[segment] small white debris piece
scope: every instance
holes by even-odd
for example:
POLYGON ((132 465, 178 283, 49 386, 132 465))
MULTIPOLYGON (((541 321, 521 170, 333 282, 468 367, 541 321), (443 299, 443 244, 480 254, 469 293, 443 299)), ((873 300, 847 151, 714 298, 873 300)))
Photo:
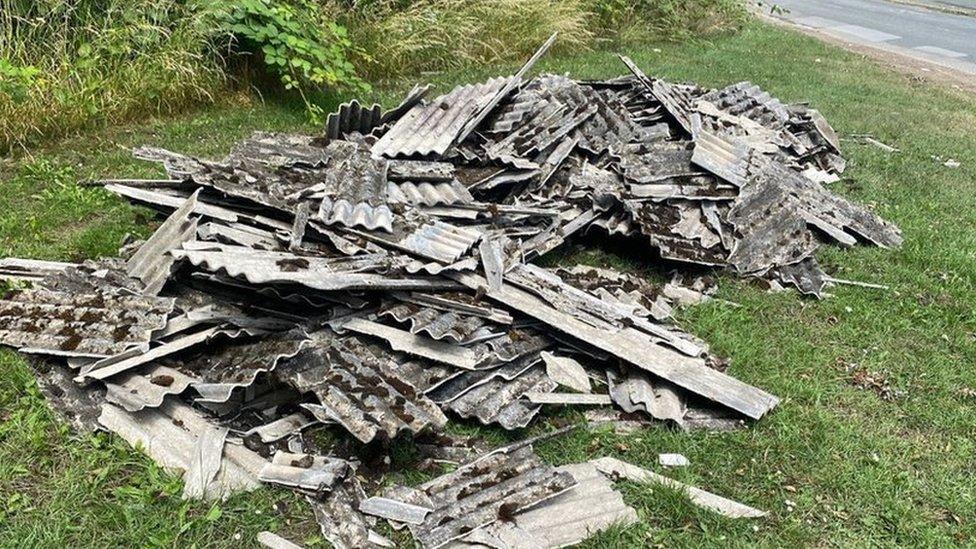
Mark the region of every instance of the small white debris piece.
POLYGON ((410 524, 422 524, 426 517, 433 509, 426 507, 412 504, 389 498, 374 496, 363 501, 360 505, 359 510, 364 513, 393 521, 410 524))
POLYGON ((581 364, 575 360, 568 357, 556 356, 549 352, 542 352, 541 357, 546 366, 546 372, 549 377, 558 384, 583 393, 589 393, 591 390, 590 380, 585 370, 581 364))
POLYGON ((210 426, 202 432, 190 457, 189 465, 184 476, 184 499, 200 499, 204 497, 210 484, 216 477, 221 467, 224 446, 229 430, 225 427, 210 426))
POLYGON ((268 531, 262 531, 257 536, 257 541, 264 546, 270 549, 303 549, 303 546, 294 543, 278 535, 268 531))
POLYGON ((529 402, 536 404, 555 404, 608 406, 613 403, 610 396, 605 394, 592 394, 560 393, 527 392, 524 396, 529 402))
POLYGON ((690 464, 689 460, 684 455, 675 453, 663 453, 659 455, 659 464, 665 467, 685 467, 690 464))
POLYGON ((944 164, 944 166, 951 168, 957 168, 961 166, 960 162, 954 159, 950 158, 944 164))
POLYGON ((612 457, 604 457, 589 462, 596 466, 598 470, 614 478, 624 478, 632 481, 659 484, 672 489, 685 492, 691 501, 695 504, 731 518, 755 518, 765 516, 765 512, 686 484, 612 457))

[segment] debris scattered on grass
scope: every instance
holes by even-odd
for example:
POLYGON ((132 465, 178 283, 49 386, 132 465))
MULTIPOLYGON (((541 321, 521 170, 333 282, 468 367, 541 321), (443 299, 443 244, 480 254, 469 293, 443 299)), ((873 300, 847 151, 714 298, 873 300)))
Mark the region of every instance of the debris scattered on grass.
POLYGON ((659 464, 665 467, 685 467, 689 465, 689 461, 683 454, 669 453, 659 454, 659 464))
MULTIPOLYGON (((305 493, 326 538, 336 547, 391 546, 374 528, 381 517, 407 529, 428 549, 451 543, 511 547, 529 539, 542 548, 575 543, 610 524, 637 520, 604 475, 658 483, 687 492, 694 502, 730 516, 760 516, 764 513, 611 458, 555 468, 535 456, 529 439, 501 449, 443 434, 447 422, 466 420, 513 430, 527 426, 549 405, 587 406, 588 420, 630 430, 663 421, 683 429, 737 430, 775 408, 779 399, 724 372, 726 362, 671 320, 672 308, 711 300, 717 268, 819 297, 831 282, 813 256, 819 244, 898 246, 898 228, 822 186, 845 170, 838 137, 818 112, 804 105, 785 105, 748 81, 714 90, 652 78, 622 57, 628 75, 602 81, 579 81, 556 75, 526 76, 551 40, 515 75, 463 86, 428 100, 429 87, 417 87, 391 112, 350 102, 330 117, 323 136, 255 134, 217 162, 144 146, 135 153, 166 168, 160 180, 106 180, 105 189, 170 215, 147 241, 126 246, 117 258, 74 264, 12 259, 0 261, 0 278, 34 284, 0 299, 0 342, 37 358, 38 382, 54 408, 80 429, 105 428, 140 446, 162 466, 184 471, 188 497, 222 497, 268 483, 305 493), (666 285, 605 268, 542 268, 531 262, 587 230, 641 242, 677 272, 666 285), (406 431, 414 435, 419 456, 426 465, 455 464, 459 467, 416 488, 380 486, 391 465, 390 442, 406 431)), ((688 465, 682 455, 661 454, 662 465, 688 465)), ((264 532, 261 543, 290 548, 291 543, 264 532)), ((878 385, 868 374, 856 374, 865 385, 878 385)))

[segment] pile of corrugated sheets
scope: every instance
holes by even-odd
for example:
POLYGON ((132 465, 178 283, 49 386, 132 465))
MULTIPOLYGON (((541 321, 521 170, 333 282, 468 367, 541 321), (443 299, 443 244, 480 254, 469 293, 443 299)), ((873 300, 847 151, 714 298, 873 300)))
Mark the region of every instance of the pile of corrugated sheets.
MULTIPOLYGON (((187 497, 217 497, 271 483, 306 493, 329 541, 351 548, 389 543, 375 528, 379 517, 406 528, 421 545, 558 546, 576 542, 606 525, 636 518, 608 482, 615 475, 660 481, 653 473, 606 460, 555 468, 538 459, 527 442, 495 451, 442 434, 449 420, 517 429, 527 427, 547 406, 586 406, 594 421, 661 421, 686 429, 730 429, 761 418, 779 399, 724 372, 726 363, 671 321, 672 306, 708 298, 708 278, 679 275, 666 285, 603 268, 543 268, 531 262, 574 236, 593 230, 640 245, 650 261, 711 266, 819 296, 829 281, 813 257, 820 243, 899 245, 897 228, 826 188, 844 168, 836 134, 816 110, 784 104, 748 82, 713 90, 652 78, 622 57, 628 75, 605 81, 580 81, 557 75, 526 76, 549 42, 517 73, 433 95, 418 86, 392 111, 352 101, 330 116, 322 136, 255 134, 219 161, 145 147, 136 156, 163 164, 166 179, 102 181, 107 190, 169 215, 147 241, 126 244, 118 258, 75 264, 9 259, 0 263, 0 277, 26 281, 0 299, 0 342, 35 358, 39 384, 55 409, 81 429, 107 429, 139 445, 161 465, 183 471, 187 497), (418 487, 390 486, 376 457, 407 432, 426 464, 464 464, 418 487), (569 516, 574 528, 554 521, 569 516)), ((756 511, 698 490, 718 511, 753 517, 756 511)))

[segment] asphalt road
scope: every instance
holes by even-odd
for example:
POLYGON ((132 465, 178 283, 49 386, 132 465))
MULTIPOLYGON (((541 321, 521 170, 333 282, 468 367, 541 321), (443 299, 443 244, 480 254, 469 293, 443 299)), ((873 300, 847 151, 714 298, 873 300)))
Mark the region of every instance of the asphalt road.
POLYGON ((875 44, 881 43, 908 49, 924 57, 968 63, 976 63, 976 17, 946 13, 878 0, 767 0, 766 6, 773 4, 788 9, 788 13, 776 16, 804 26, 826 30, 848 36, 853 41, 875 44))

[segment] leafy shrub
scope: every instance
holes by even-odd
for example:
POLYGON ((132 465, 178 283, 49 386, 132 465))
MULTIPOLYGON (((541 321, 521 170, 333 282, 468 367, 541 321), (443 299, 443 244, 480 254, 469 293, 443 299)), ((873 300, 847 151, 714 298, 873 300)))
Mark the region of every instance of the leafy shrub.
POLYGON ((245 48, 261 55, 268 68, 278 76, 286 89, 298 91, 313 118, 321 119, 322 109, 310 100, 310 94, 327 87, 332 88, 365 91, 370 87, 356 76, 355 70, 348 58, 354 47, 345 29, 330 18, 328 13, 310 0, 240 0, 232 4, 225 17, 228 29, 242 41, 245 48))

